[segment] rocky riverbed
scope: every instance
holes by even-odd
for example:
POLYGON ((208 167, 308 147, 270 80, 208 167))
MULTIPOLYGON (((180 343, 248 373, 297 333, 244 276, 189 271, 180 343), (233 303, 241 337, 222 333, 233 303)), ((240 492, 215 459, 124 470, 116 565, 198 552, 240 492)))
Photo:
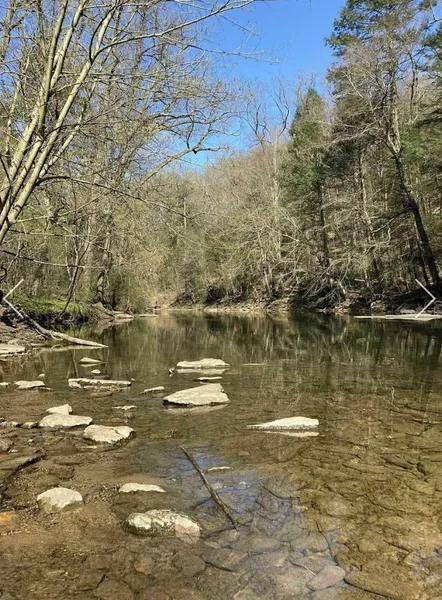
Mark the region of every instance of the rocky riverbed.
MULTIPOLYGON (((51 390, 16 390, 13 386, 0 390, 0 491, 0 556, 2 600, 78 598, 85 599, 220 599, 381 600, 439 600, 442 574, 442 401, 437 386, 424 396, 394 374, 395 390, 374 379, 361 395, 362 384, 355 377, 348 388, 345 368, 342 381, 330 380, 328 389, 301 382, 307 371, 283 371, 276 362, 242 361, 232 354, 225 358, 231 366, 220 382, 231 402, 220 406, 167 409, 161 397, 198 385, 194 374, 167 374, 166 360, 142 376, 129 389, 71 389, 66 384, 71 371, 64 372, 64 387, 54 379, 51 390), (66 408, 67 403, 73 414, 90 416, 94 425, 135 431, 125 439, 107 441, 86 439, 86 426, 54 429, 10 425, 41 422, 51 407, 66 408), (316 418, 320 422, 315 437, 293 437, 286 430, 264 431, 249 429, 249 425, 269 422, 292 415, 316 418), (164 510, 191 521, 173 525, 153 536, 132 526, 131 515, 157 515, 164 510), (55 512, 45 509, 37 497, 57 487, 74 491, 72 505, 55 512), (229 521, 179 447, 189 448, 211 485, 233 515, 236 528, 229 521), (148 387, 165 387, 161 395, 141 393, 148 387)), ((103 372, 114 379, 132 380, 130 369, 120 373, 103 354, 103 372)), ((33 368, 36 373, 43 368, 38 360, 33 368)))

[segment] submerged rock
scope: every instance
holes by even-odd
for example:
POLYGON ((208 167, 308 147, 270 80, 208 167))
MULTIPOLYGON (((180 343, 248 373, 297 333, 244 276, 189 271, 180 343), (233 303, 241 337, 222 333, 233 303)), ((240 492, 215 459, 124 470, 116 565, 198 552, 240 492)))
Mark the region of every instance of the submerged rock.
POLYGON ((69 404, 65 404, 63 405, 57 406, 49 408, 46 412, 50 414, 58 414, 67 415, 71 414, 73 410, 71 406, 69 404))
POLYGON ((48 513, 61 511, 83 505, 83 498, 79 492, 67 488, 57 487, 48 490, 37 497, 39 509, 48 513))
POLYGON ((291 417, 264 423, 252 425, 247 426, 250 429, 277 430, 282 431, 289 430, 306 429, 310 429, 315 428, 319 426, 319 422, 317 419, 313 419, 304 417, 291 417))
POLYGON ((130 483, 126 483, 120 487, 119 491, 120 493, 143 492, 154 492, 165 493, 165 490, 161 487, 156 485, 148 484, 130 483))
POLYGON ((82 365, 88 365, 86 366, 100 364, 102 363, 102 361, 94 359, 88 357, 84 357, 78 362, 82 365))
POLYGON ((197 371, 209 369, 214 370, 224 370, 228 369, 230 365, 226 363, 220 359, 206 358, 201 360, 195 361, 182 361, 178 363, 176 367, 177 371, 197 371))
POLYGON ((16 381, 15 384, 19 390, 23 390, 34 389, 45 387, 45 383, 41 380, 29 381, 19 380, 21 381, 16 381))
POLYGON ((220 384, 208 384, 203 386, 179 391, 163 398, 163 402, 183 406, 208 406, 228 403, 229 399, 220 384))
POLYGON ((307 587, 313 591, 317 591, 325 589, 333 586, 338 584, 344 579, 345 575, 344 569, 334 565, 328 565, 323 569, 311 580, 307 583, 307 587))
POLYGON ((91 425, 86 428, 83 434, 83 438, 95 442, 112 444, 135 436, 135 432, 132 428, 125 426, 117 426, 117 427, 97 425, 91 425))
POLYGON ((158 536, 167 536, 174 535, 183 541, 196 541, 200 535, 200 528, 197 523, 185 515, 168 510, 152 510, 145 513, 134 513, 129 516, 126 521, 126 525, 130 531, 139 535, 158 536))
POLYGON ((78 387, 71 384, 77 384, 81 387, 91 386, 90 387, 96 386, 115 387, 128 387, 132 385, 132 381, 116 380, 105 380, 90 378, 76 378, 72 379, 69 379, 68 382, 69 387, 78 387))
POLYGON ((92 424, 92 418, 87 416, 82 416, 66 414, 62 414, 54 413, 55 414, 50 414, 45 417, 38 423, 38 427, 43 428, 69 428, 83 426, 92 424))

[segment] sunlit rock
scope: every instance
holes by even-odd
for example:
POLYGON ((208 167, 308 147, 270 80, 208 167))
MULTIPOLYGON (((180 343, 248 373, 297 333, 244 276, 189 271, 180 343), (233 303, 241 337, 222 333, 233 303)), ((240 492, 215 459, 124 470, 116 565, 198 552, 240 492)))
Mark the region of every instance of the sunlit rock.
POLYGON ((279 431, 305 429, 311 429, 315 428, 319 426, 319 421, 315 419, 303 417, 291 417, 264 423, 252 425, 247 426, 249 429, 268 430, 275 430, 279 431))
POLYGON ((41 380, 29 381, 19 380, 21 381, 16 381, 15 384, 17 386, 18 390, 24 390, 35 389, 45 387, 45 383, 41 380))
POLYGON ((164 392, 165 388, 162 386, 156 386, 158 387, 154 387, 146 389, 141 392, 141 394, 154 394, 164 392))
POLYGON ((102 361, 94 359, 88 357, 84 357, 78 362, 82 365, 88 365, 86 366, 100 364, 102 363, 102 361))
POLYGON ((197 378, 197 381, 199 381, 203 383, 209 382, 218 381, 222 379, 222 376, 211 376, 213 377, 207 376, 203 376, 205 377, 201 377, 197 378))
POLYGON ((69 428, 83 426, 92 424, 92 418, 87 416, 82 416, 67 414, 56 414, 50 414, 46 416, 39 422, 38 427, 41 428, 69 428))
POLYGON ((57 406, 49 408, 46 412, 50 414, 56 414, 67 415, 71 414, 73 410, 71 406, 69 404, 65 404, 63 405, 57 406))
POLYGON ((208 384, 203 386, 179 391, 168 396, 163 399, 165 403, 168 403, 183 406, 193 406, 197 407, 202 406, 209 406, 228 403, 229 399, 220 384, 208 384))
POLYGON ((224 370, 228 369, 230 365, 226 363, 220 359, 206 358, 201 360, 195 361, 182 361, 177 364, 176 369, 178 372, 183 371, 204 371, 208 369, 213 370, 224 370))
POLYGON ((101 373, 102 372, 98 369, 93 369, 90 373, 90 374, 95 375, 100 375, 101 373))
POLYGON ((167 536, 174 535, 183 541, 190 542, 196 542, 200 535, 200 528, 198 524, 187 516, 168 510, 152 510, 145 513, 134 513, 129 516, 126 521, 126 525, 130 531, 139 535, 158 536, 167 536))
POLYGON ((120 487, 119 491, 120 493, 143 492, 152 492, 165 493, 165 490, 161 487, 157 485, 148 484, 130 483, 126 483, 120 487))
POLYGON ((97 425, 91 425, 84 430, 83 437, 84 439, 99 443, 106 443, 110 444, 117 443, 135 436, 135 432, 132 428, 125 426, 117 426, 117 427, 97 425))
POLYGON ((47 513, 58 512, 63 510, 70 509, 83 505, 83 499, 80 493, 74 490, 62 487, 56 487, 58 488, 53 488, 39 495, 37 498, 39 509, 47 513))

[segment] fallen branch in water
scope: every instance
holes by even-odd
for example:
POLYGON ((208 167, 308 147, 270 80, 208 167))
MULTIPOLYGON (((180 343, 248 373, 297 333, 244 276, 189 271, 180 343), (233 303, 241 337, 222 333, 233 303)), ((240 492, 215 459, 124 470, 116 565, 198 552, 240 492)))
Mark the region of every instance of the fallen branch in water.
POLYGON ((218 505, 230 521, 235 529, 237 529, 237 525, 228 508, 210 484, 201 470, 199 466, 191 454, 183 447, 180 448, 195 469, 199 475, 210 494, 212 498, 218 505))
POLYGON ((108 346, 95 342, 91 341, 73 337, 62 333, 47 329, 41 326, 22 310, 21 313, 25 321, 41 335, 46 339, 57 339, 61 340, 66 341, 72 344, 85 346, 99 348, 105 348, 108 346))

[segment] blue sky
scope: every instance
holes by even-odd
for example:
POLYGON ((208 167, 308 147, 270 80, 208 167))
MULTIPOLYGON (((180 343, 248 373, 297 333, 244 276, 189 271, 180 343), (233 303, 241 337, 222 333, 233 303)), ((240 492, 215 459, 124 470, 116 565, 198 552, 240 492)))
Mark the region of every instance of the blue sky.
MULTIPOLYGON (((338 16, 346 0, 271 0, 267 2, 258 2, 249 9, 237 12, 234 19, 241 25, 246 26, 253 22, 255 29, 259 32, 259 36, 251 38, 248 44, 248 48, 256 47, 256 51, 262 51, 268 55, 272 54, 277 59, 275 63, 236 58, 235 75, 267 82, 279 77, 286 79, 294 79, 298 73, 315 73, 320 80, 333 58, 323 39, 331 34, 334 21, 338 16)), ((219 40, 225 48, 229 43, 233 45, 243 37, 237 32, 227 23, 218 34, 223 38, 219 40)))

